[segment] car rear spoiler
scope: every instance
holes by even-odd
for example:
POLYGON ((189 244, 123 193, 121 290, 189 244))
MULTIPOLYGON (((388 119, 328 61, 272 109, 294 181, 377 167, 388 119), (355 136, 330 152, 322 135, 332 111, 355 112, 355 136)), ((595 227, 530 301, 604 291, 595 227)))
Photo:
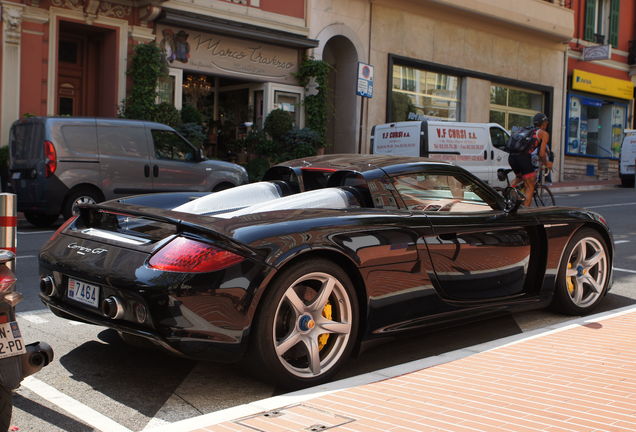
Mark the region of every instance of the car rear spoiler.
POLYGON ((188 233, 199 235, 213 241, 228 250, 250 257, 261 257, 261 255, 244 244, 207 226, 211 221, 211 217, 207 216, 191 215, 170 210, 145 207, 121 203, 116 205, 94 204, 79 204, 80 217, 86 222, 90 221, 90 213, 101 211, 122 214, 159 222, 171 224, 176 226, 177 234, 188 233), (184 216, 178 218, 176 215, 184 216))

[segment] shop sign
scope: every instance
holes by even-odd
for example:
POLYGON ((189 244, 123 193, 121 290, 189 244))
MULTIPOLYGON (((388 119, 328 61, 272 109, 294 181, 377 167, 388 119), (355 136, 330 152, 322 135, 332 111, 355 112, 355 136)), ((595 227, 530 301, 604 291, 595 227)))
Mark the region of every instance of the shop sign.
POLYGON ((157 26, 157 38, 159 45, 165 53, 166 59, 170 66, 201 72, 248 79, 298 85, 295 76, 298 70, 298 49, 281 47, 260 42, 229 37, 203 32, 163 26, 157 26))
POLYGON ((611 45, 596 45, 592 46, 583 48, 583 60, 586 61, 604 60, 611 59, 611 45))
POLYGON ((365 63, 359 62, 358 65, 358 73, 356 94, 363 97, 372 98, 373 96, 373 84, 374 70, 373 66, 365 63))
POLYGON ((572 90, 578 90, 630 100, 633 99, 634 85, 631 81, 622 80, 575 69, 572 76, 572 90))

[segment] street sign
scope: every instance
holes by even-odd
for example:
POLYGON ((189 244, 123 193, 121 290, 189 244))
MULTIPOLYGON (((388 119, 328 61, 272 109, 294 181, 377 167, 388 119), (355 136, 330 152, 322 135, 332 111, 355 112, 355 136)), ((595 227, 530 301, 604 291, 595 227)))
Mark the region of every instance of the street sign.
POLYGON ((356 94, 363 97, 372 98, 373 96, 373 90, 374 68, 373 66, 365 63, 359 62, 358 65, 358 74, 356 94))
POLYGON ((604 60, 611 59, 611 45, 597 45, 583 48, 583 60, 585 61, 604 60))

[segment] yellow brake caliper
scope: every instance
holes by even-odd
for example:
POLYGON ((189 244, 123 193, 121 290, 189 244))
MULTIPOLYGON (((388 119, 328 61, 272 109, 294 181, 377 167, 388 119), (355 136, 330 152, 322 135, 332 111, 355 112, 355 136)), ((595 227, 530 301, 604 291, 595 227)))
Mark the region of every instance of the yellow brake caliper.
MULTIPOLYGON (((567 277, 566 280, 568 293, 571 294, 575 293, 574 292, 574 284, 572 280, 574 278, 570 277, 567 277)), ((572 268, 572 263, 568 263, 568 264, 567 268, 570 269, 572 268)))
MULTIPOLYGON (((332 320, 332 307, 330 303, 328 302, 324 307, 322 313, 323 317, 324 317, 329 320, 332 320)), ((323 348, 327 343, 329 338, 329 334, 324 333, 326 334, 322 334, 318 337, 319 349, 320 350, 324 349, 323 348)))

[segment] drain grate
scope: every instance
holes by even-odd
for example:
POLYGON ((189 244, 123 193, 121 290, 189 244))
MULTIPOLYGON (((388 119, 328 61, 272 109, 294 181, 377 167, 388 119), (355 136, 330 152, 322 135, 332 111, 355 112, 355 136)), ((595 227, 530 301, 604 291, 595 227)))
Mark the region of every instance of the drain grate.
POLYGON ((252 429, 259 432, 269 432, 273 430, 282 431, 297 431, 320 432, 355 421, 355 419, 347 417, 328 411, 303 404, 299 404, 240 419, 234 422, 235 423, 252 429))

